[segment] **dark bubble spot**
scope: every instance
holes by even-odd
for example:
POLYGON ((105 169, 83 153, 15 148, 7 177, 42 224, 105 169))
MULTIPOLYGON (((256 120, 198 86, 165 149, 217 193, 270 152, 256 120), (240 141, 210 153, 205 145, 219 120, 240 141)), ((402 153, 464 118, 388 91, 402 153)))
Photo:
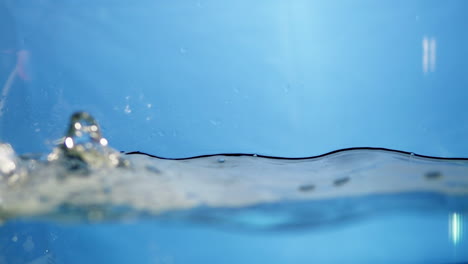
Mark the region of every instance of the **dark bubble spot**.
POLYGON ((334 180, 333 183, 336 186, 341 186, 349 182, 350 181, 350 177, 346 176, 347 177, 342 177, 334 180))
POLYGON ((303 185, 299 186, 298 190, 302 192, 309 192, 314 190, 315 188, 316 187, 312 184, 305 184, 307 185, 303 185))
POLYGON ((153 166, 149 165, 147 165, 146 167, 145 165, 145 169, 151 172, 156 174, 160 174, 161 172, 162 171, 157 168, 153 166))
POLYGON ((438 179, 442 177, 442 173, 439 171, 428 171, 430 172, 426 172, 424 176, 425 176, 426 179, 431 180, 438 179))

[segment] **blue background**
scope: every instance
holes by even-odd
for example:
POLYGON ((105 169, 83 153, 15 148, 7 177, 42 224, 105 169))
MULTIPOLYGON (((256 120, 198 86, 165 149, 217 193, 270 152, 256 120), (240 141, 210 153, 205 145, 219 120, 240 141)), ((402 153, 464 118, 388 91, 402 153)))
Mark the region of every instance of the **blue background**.
MULTIPOLYGON (((467 114, 468 59, 467 2, 463 1, 233 1, 89 1, 6 1, 13 19, 10 25, 17 37, 16 48, 30 51, 28 69, 31 81, 17 79, 8 96, 4 114, 0 120, 2 140, 12 143, 17 152, 43 152, 52 149, 51 141, 62 136, 71 113, 78 110, 88 111, 100 121, 112 146, 120 150, 137 150, 167 157, 181 157, 220 152, 243 152, 292 157, 316 155, 340 148, 364 146, 393 148, 433 156, 467 156, 468 118, 467 114), (422 64, 424 37, 437 41, 435 69, 425 72, 422 64)), ((4 80, 10 69, 5 67, 1 75, 4 80)))
MULTIPOLYGON (((63 136, 71 114, 78 110, 88 111, 98 119, 111 146, 122 151, 141 151, 164 157, 182 157, 218 153, 255 153, 274 156, 297 157, 317 155, 337 149, 351 147, 383 147, 442 157, 468 157, 468 29, 468 2, 463 0, 443 1, 396 1, 346 0, 338 1, 224 0, 174 0, 170 1, 88 0, 2 0, 0 4, 0 87, 5 91, 4 83, 17 64, 16 51, 26 51, 28 56, 21 66, 29 78, 15 77, 11 87, 2 99, 4 104, 0 118, 0 141, 11 143, 18 153, 51 151, 55 140, 63 136), (433 52, 429 65, 424 59, 433 52), (428 54, 426 43, 434 43, 428 54)), ((52 223, 13 221, 0 229, 3 258, 10 258, 21 263, 53 251, 58 263, 243 263, 309 263, 312 255, 319 264, 331 259, 342 262, 353 258, 357 261, 431 261, 460 260, 455 249, 448 245, 446 212, 434 217, 408 215, 349 225, 332 230, 318 230, 281 234, 253 234, 222 231, 197 227, 170 227, 146 222, 127 224, 91 225, 64 225, 52 223), (35 240, 35 250, 26 254, 22 246, 29 236, 35 240), (19 240, 18 245, 8 242, 15 234, 19 240), (428 256, 434 247, 441 250, 428 256)), ((459 252, 465 252, 466 242, 458 247, 459 252)))

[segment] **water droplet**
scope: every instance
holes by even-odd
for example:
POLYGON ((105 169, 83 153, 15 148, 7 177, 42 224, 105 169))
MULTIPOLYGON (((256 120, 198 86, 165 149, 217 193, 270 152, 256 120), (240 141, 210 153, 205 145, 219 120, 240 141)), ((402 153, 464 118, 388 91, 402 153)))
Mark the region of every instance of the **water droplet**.
POLYGON ((258 157, 258 155, 257 154, 253 154, 253 157, 258 157))
POLYGON ((127 104, 125 107, 124 111, 126 114, 130 114, 132 111, 129 105, 127 104))
POLYGON ((219 126, 221 122, 216 120, 209 120, 210 123, 214 126, 219 126))
POLYGON ((218 161, 220 163, 224 163, 225 161, 225 159, 223 158, 218 158, 217 162, 218 161))

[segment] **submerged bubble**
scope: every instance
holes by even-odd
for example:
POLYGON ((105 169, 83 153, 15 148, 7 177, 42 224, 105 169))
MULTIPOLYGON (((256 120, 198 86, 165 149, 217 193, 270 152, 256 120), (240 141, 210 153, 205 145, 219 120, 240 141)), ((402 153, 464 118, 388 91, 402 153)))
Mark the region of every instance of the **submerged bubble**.
POLYGON ((311 184, 307 184, 303 185, 300 185, 298 188, 299 191, 304 192, 309 192, 314 190, 315 189, 315 185, 311 184))
POLYGON ((161 172, 157 167, 149 165, 148 165, 144 167, 146 168, 145 169, 151 172, 156 174, 160 174, 161 172))
POLYGON ((442 174, 440 171, 429 171, 424 174, 424 175, 426 179, 430 180, 434 180, 442 178, 443 175, 442 174))
POLYGON ((333 182, 334 186, 341 186, 349 182, 350 181, 350 177, 346 176, 344 177, 342 177, 334 180, 333 182))

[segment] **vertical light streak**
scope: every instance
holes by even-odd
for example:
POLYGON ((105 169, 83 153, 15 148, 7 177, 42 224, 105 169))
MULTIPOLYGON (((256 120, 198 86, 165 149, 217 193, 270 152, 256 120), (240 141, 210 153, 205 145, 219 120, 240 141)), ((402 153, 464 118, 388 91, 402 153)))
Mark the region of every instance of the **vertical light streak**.
POLYGON ((422 68, 424 73, 433 72, 435 71, 436 63, 436 49, 437 47, 435 38, 431 37, 424 36, 422 42, 422 68))
POLYGON ((422 43, 422 48, 423 52, 422 59, 422 64, 423 72, 426 73, 428 72, 429 58, 429 41, 427 37, 424 37, 422 43))
POLYGON ((452 241, 454 245, 457 245, 460 241, 462 237, 462 227, 463 229, 462 222, 462 217, 460 214, 456 213, 452 213, 449 217, 449 236, 452 241))

